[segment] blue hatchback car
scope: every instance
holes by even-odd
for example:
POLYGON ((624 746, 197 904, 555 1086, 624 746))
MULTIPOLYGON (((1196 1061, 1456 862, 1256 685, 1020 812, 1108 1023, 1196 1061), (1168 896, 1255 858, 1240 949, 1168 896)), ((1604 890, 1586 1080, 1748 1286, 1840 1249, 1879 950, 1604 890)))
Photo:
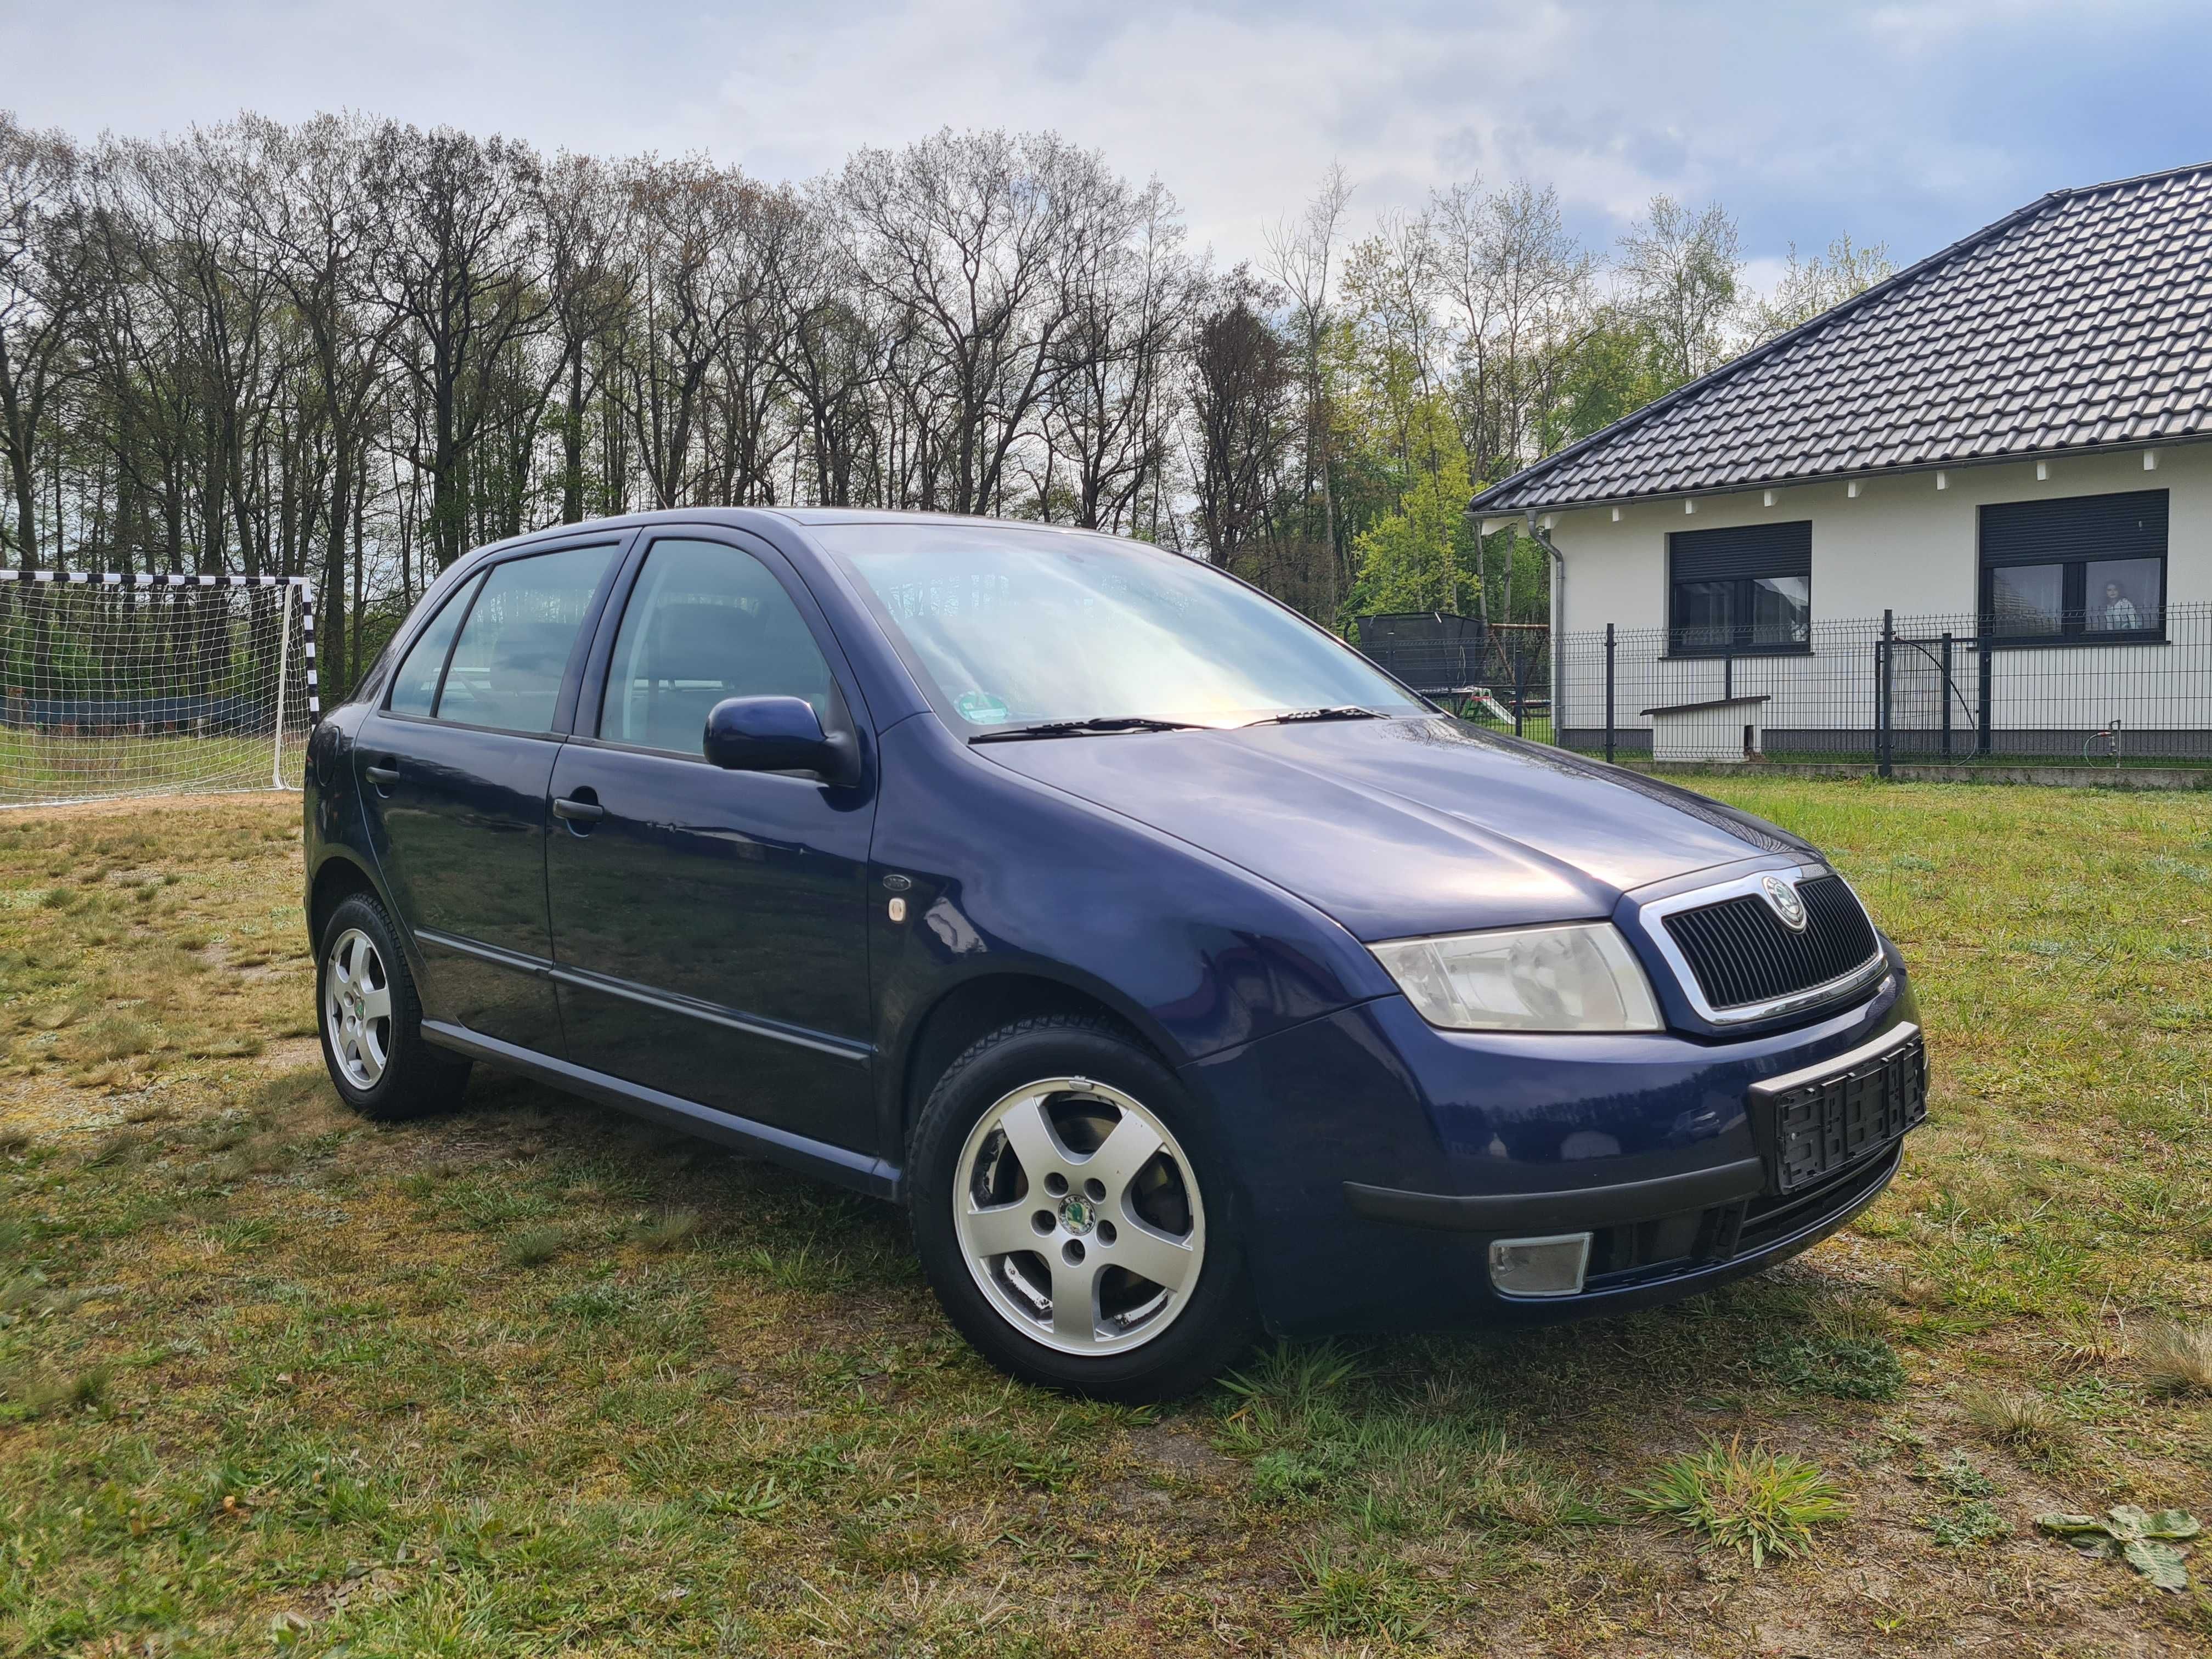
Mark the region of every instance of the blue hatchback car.
POLYGON ((1289 609, 1215 568, 1136 543, 1048 526, 854 510, 666 512, 566 527, 479 550, 440 577, 352 697, 315 731, 305 788, 307 892, 323 1044, 335 1086, 361 1112, 396 1119, 451 1104, 473 1061, 510 1069, 905 1206, 925 1270, 951 1321, 1010 1373, 1097 1395, 1148 1399, 1188 1389, 1230 1362, 1255 1334, 1542 1321, 1632 1308, 1716 1285, 1807 1247, 1881 1192, 1925 1103, 1925 1054, 1904 966, 1843 878, 1797 836, 1695 794, 1453 720, 1289 609))

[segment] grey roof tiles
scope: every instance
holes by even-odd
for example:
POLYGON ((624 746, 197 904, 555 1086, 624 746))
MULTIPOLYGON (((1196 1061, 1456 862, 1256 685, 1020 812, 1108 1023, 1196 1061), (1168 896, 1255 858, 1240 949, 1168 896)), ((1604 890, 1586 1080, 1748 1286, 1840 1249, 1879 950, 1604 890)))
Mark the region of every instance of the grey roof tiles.
POLYGON ((1844 473, 2212 435, 2212 163, 2051 195, 1943 250, 1820 317, 1475 496, 1475 507, 1494 513, 1806 480, 1844 473))

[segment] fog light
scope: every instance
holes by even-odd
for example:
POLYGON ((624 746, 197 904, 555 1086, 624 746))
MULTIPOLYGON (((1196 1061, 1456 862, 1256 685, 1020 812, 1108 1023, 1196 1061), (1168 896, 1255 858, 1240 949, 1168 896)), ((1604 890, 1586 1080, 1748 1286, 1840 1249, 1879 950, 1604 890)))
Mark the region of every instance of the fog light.
POLYGON ((1497 1240, 1489 1246, 1489 1273, 1493 1285, 1501 1295, 1538 1297, 1571 1296, 1583 1290, 1592 1235, 1587 1231, 1563 1235, 1497 1240))

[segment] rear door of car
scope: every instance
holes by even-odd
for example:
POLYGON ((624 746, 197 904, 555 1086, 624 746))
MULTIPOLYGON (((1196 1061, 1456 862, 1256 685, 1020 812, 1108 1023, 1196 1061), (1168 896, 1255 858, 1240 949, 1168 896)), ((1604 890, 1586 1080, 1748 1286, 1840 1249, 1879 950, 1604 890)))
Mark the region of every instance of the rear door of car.
POLYGON ((550 945, 544 887, 548 782, 574 710, 588 640, 613 584, 628 538, 601 535, 527 548, 496 559, 459 586, 414 639, 353 747, 379 866, 423 957, 425 1016, 551 1056, 562 1053, 557 1006, 548 976, 550 945))
POLYGON ((740 532, 684 528, 657 532, 636 554, 602 623, 570 738, 556 762, 551 790, 557 820, 548 838, 548 885, 560 1004, 572 1062, 732 1115, 853 1150, 872 1148, 867 862, 877 794, 874 750, 856 684, 813 598, 780 553, 740 532), (702 757, 706 713, 724 697, 774 695, 808 699, 826 728, 851 731, 863 757, 861 781, 846 787, 799 775, 722 771, 702 757))

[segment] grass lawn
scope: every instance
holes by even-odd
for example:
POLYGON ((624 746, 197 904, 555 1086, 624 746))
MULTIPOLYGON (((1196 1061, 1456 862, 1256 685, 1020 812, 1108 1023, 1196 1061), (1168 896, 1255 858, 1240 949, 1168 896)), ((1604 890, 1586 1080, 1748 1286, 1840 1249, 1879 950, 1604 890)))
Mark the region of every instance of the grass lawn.
MULTIPOLYGON (((272 786, 276 757, 271 732, 242 732, 210 735, 130 733, 105 735, 0 726, 0 805, 9 808, 49 802, 88 800, 126 791, 134 793, 247 790, 272 786)), ((307 736, 304 711, 296 708, 287 716, 282 769, 286 781, 296 787, 302 770, 307 736)))
POLYGON ((392 1128, 354 1121, 321 1080, 297 905, 296 801, 250 797, 0 814, 0 1654, 2150 1654, 2212 1652, 2212 1594, 2170 1592, 2035 1532, 2039 1512, 2177 1506, 2212 1519, 2212 1405, 2148 1358, 2162 1321, 2212 1317, 2212 797, 1762 780, 1712 787, 1832 848, 1914 963, 1936 1056, 1935 1105, 1893 1191, 1848 1231, 1787 1267, 1709 1299, 1536 1336, 1374 1340, 1263 1352, 1232 1384, 1161 1412, 1086 1405, 1011 1385, 974 1358, 936 1315, 893 1212, 531 1086, 480 1074, 461 1115, 392 1128))

